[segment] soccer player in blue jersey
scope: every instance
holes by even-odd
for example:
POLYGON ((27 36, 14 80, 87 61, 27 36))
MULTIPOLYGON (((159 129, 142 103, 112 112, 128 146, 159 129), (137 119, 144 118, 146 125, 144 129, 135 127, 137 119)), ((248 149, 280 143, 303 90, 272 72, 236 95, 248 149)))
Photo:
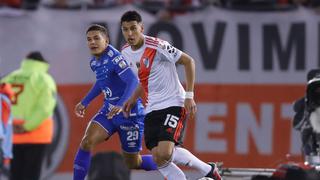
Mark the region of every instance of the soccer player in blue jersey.
POLYGON ((120 138, 123 155, 126 163, 130 169, 156 170, 157 166, 153 161, 151 155, 140 155, 142 136, 144 128, 143 120, 145 115, 143 106, 140 99, 135 105, 130 114, 130 118, 125 118, 121 108, 123 104, 131 95, 137 86, 138 82, 137 78, 120 52, 110 45, 108 33, 106 27, 95 24, 90 26, 86 32, 87 40, 87 44, 93 57, 90 62, 90 66, 96 77, 96 82, 88 93, 81 102, 76 105, 75 112, 78 117, 84 117, 85 111, 90 102, 102 92, 104 95, 104 102, 101 108, 88 124, 85 134, 82 140, 74 161, 74 175, 73 180, 84 180, 89 168, 91 159, 91 152, 96 145, 101 143, 111 137, 114 133, 118 133, 120 138))

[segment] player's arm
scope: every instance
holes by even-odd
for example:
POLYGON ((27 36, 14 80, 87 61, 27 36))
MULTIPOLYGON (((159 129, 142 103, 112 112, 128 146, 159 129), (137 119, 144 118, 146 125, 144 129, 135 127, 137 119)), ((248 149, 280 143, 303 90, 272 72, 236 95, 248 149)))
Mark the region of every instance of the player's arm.
POLYGON ((111 110, 108 114, 108 119, 111 119, 114 115, 119 114, 122 110, 123 103, 128 100, 128 99, 132 94, 136 88, 138 81, 132 70, 127 62, 124 57, 120 54, 119 54, 112 60, 114 64, 113 69, 113 70, 120 78, 126 85, 125 89, 122 95, 117 103, 111 110))
POLYGON ((81 102, 82 105, 86 107, 89 105, 92 100, 98 96, 101 92, 101 90, 99 86, 97 80, 95 83, 87 94, 83 99, 81 102))
POLYGON ((185 87, 186 92, 193 92, 194 90, 195 72, 195 65, 194 61, 190 56, 183 52, 177 63, 183 65, 185 69, 186 83, 186 89, 185 87))
POLYGON ((193 98, 194 94, 194 90, 195 72, 195 65, 194 61, 190 56, 185 53, 182 53, 182 54, 177 62, 179 64, 183 65, 185 69, 186 82, 186 86, 185 105, 187 112, 189 112, 191 117, 193 117, 196 112, 196 106, 195 102, 193 98))
POLYGON ((82 117, 84 116, 86 107, 89 105, 92 100, 98 96, 101 92, 101 90, 98 84, 98 82, 95 82, 95 83, 92 87, 91 89, 83 99, 84 100, 80 100, 82 101, 78 103, 75 107, 75 113, 78 117, 82 117))
POLYGON ((122 106, 125 101, 127 101, 134 92, 137 87, 139 83, 137 78, 131 69, 131 68, 128 67, 121 75, 118 76, 120 77, 122 81, 126 83, 126 87, 122 96, 118 102, 117 104, 118 106, 122 106))
POLYGON ((134 92, 131 96, 124 104, 122 108, 123 110, 123 114, 124 112, 125 117, 129 117, 130 112, 132 107, 134 106, 137 101, 138 98, 142 96, 143 92, 143 90, 141 84, 139 83, 136 88, 134 92))
POLYGON ((138 84, 138 81, 136 77, 130 67, 128 67, 122 71, 119 75, 120 79, 127 84, 123 94, 120 99, 117 103, 115 107, 108 113, 108 119, 111 119, 114 115, 119 114, 122 110, 123 103, 128 100, 135 90, 138 84))

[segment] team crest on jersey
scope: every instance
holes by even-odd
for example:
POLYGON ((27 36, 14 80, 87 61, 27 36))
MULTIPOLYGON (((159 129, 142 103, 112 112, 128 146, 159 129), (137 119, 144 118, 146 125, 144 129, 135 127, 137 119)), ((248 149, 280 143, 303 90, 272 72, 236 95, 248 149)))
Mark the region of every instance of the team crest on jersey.
POLYGON ((146 68, 149 68, 150 62, 149 57, 148 59, 147 57, 143 59, 143 63, 146 68))
POLYGON ((109 50, 107 54, 108 54, 109 57, 112 57, 114 54, 112 50, 109 50))

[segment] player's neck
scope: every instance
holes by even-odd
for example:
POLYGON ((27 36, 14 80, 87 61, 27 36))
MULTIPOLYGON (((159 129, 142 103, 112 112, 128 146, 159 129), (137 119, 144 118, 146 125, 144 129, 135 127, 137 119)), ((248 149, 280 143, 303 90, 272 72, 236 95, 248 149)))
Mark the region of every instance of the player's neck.
POLYGON ((137 50, 141 48, 143 46, 144 42, 144 38, 142 38, 144 37, 140 38, 139 42, 135 45, 133 45, 131 46, 132 50, 137 50))
POLYGON ((104 51, 99 54, 95 54, 94 56, 96 60, 100 60, 101 56, 102 57, 108 46, 107 46, 104 51))

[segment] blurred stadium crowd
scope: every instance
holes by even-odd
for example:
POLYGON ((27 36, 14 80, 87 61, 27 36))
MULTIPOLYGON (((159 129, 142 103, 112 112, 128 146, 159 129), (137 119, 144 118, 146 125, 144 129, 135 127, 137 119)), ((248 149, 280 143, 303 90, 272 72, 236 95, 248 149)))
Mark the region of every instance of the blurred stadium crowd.
POLYGON ((253 11, 266 11, 285 10, 289 10, 294 9, 300 6, 303 6, 317 9, 320 5, 320 0, 0 0, 0 8, 20 9, 33 11, 38 9, 41 5, 48 8, 62 9, 79 10, 84 10, 110 8, 124 5, 129 4, 133 4, 140 8, 150 12, 150 13, 155 14, 162 18, 169 18, 177 14, 185 13, 191 11, 195 11, 200 10, 209 6, 216 6, 224 8, 240 10, 253 11))

